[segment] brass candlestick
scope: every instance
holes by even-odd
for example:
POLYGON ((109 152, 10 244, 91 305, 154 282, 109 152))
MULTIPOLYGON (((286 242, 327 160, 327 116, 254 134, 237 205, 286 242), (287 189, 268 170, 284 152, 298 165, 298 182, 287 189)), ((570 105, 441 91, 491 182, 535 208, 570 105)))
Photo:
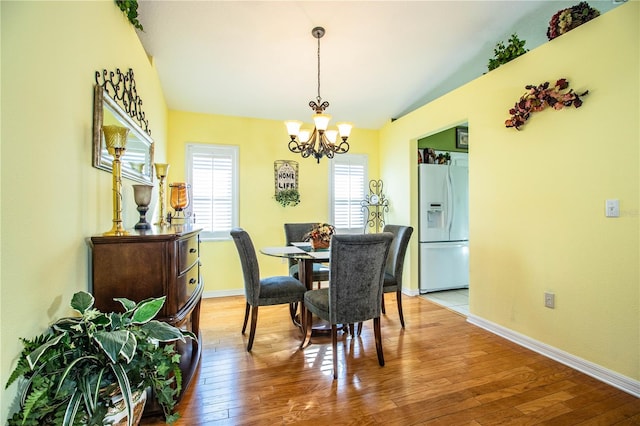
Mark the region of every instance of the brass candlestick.
POLYGON ((165 205, 164 194, 165 196, 164 185, 164 181, 168 173, 169 164, 163 163, 154 163, 155 168, 156 172, 156 176, 159 180, 159 206, 160 210, 159 217, 159 222, 154 224, 163 227, 169 226, 169 224, 164 213, 165 205))
POLYGON ((112 229, 102 234, 108 236, 117 236, 128 235, 122 224, 122 193, 121 170, 121 165, 120 158, 125 154, 127 138, 129 128, 113 125, 102 127, 106 145, 108 151, 114 158, 112 165, 113 187, 113 224, 112 229))

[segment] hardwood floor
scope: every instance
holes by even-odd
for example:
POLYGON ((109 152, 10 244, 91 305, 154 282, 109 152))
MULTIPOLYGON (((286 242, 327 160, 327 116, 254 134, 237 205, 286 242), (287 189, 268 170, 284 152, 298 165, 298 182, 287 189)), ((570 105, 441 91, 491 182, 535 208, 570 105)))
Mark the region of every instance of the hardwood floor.
MULTIPOLYGON (((260 307, 255 342, 251 353, 246 352, 246 337, 240 333, 244 311, 245 297, 229 297, 203 300, 201 323, 204 345, 199 371, 177 408, 182 417, 176 425, 278 425, 295 423, 321 425, 557 425, 640 425, 640 399, 467 323, 465 317, 418 297, 403 297, 406 330, 400 328, 393 293, 386 297, 387 314, 382 317, 382 329, 385 367, 378 366, 371 320, 366 322, 360 338, 343 337, 339 342, 339 378, 333 381, 330 338, 314 339, 308 349, 298 350, 301 334, 291 323, 287 305, 260 307)), ((147 425, 164 424, 161 418, 147 418, 141 423, 147 425)))

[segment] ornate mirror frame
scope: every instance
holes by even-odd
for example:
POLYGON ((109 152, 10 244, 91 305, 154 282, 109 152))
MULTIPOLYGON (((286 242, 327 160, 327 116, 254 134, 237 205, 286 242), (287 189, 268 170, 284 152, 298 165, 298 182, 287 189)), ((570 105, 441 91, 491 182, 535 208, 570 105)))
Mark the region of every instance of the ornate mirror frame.
POLYGON ((107 152, 101 126, 113 124, 126 127, 130 129, 127 139, 127 144, 125 154, 121 159, 121 172, 123 177, 145 184, 153 184, 153 167, 154 145, 145 115, 141 108, 143 102, 137 94, 132 68, 124 75, 118 68, 115 73, 104 71, 95 73, 93 131, 93 166, 111 173, 113 157, 107 152))

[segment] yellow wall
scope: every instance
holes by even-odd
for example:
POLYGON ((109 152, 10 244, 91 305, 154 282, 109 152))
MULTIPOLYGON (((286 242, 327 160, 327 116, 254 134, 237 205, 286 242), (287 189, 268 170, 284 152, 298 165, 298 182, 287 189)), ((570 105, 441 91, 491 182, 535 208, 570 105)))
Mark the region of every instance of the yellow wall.
MULTIPOLYGON (((391 203, 390 222, 417 224, 416 140, 468 120, 470 132, 471 313, 637 380, 640 376, 639 205, 639 33, 640 3, 631 1, 406 116, 377 131, 354 129, 352 153, 369 153, 370 178, 382 178, 391 203), (536 113, 521 132, 502 127, 509 108, 522 93, 524 85, 567 76, 573 88, 591 90, 582 108, 536 113), (604 199, 620 198, 622 217, 615 219, 604 218, 604 199), (557 309, 542 308, 542 293, 547 290, 556 292, 557 309)), ((184 179, 184 143, 192 142, 240 145, 240 224, 251 232, 257 247, 283 241, 282 222, 327 220, 327 161, 303 160, 287 151, 285 133, 281 122, 167 111, 157 74, 149 63, 132 27, 111 1, 81 2, 1 2, 0 7, 1 31, 1 81, 0 200, 0 382, 3 386, 21 348, 17 338, 39 334, 53 319, 69 313, 66 306, 73 292, 88 288, 89 254, 85 238, 111 228, 111 175, 91 167, 93 75, 96 70, 133 67, 156 144, 156 162, 170 162, 169 182, 184 179), (273 161, 292 158, 300 161, 301 206, 283 208, 273 200, 273 161)), ((242 281, 235 248, 228 242, 203 242, 203 273, 208 294, 241 291, 242 281)), ((407 266, 410 287, 417 292, 417 238, 413 238, 407 266)), ((124 203, 125 225, 131 227, 137 219, 129 181, 125 183, 124 203)), ((285 273, 287 267, 279 260, 259 256, 263 274, 285 273)), ((7 417, 16 394, 14 386, 1 392, 2 419, 7 417)))
MULTIPOLYGON (((1 262, 0 349, 1 417, 4 423, 15 397, 16 385, 4 391, 4 385, 21 349, 18 337, 31 337, 41 332, 56 318, 69 314, 68 304, 74 291, 88 290, 89 252, 85 238, 110 229, 112 216, 111 174, 92 167, 92 130, 94 74, 96 70, 133 67, 139 93, 156 142, 156 159, 165 159, 167 109, 155 69, 151 66, 134 30, 112 1, 86 2, 13 2, 1 1, 2 122, 1 137, 2 162, 1 167, 1 262)), ((130 182, 124 181, 125 226, 133 226, 137 219, 130 182)))
MULTIPOLYGON (((239 225, 249 232, 256 248, 284 244, 284 222, 297 222, 327 221, 329 216, 328 199, 328 160, 324 157, 319 164, 312 158, 303 159, 300 155, 291 153, 287 148, 288 138, 283 122, 279 121, 170 111, 168 139, 169 143, 168 156, 170 163, 168 182, 185 180, 185 143, 198 143, 239 145, 240 185, 240 204, 239 225), (274 164, 275 160, 293 160, 299 162, 299 186, 301 201, 300 205, 283 207, 274 199, 274 164)), ((243 283, 240 264, 235 246, 231 240, 201 242, 202 264, 202 273, 205 284, 205 295, 243 294, 243 283)), ((369 179, 378 179, 378 131, 354 128, 350 140, 350 153, 357 154, 366 153, 369 157, 369 179)), ((258 255, 262 276, 287 274, 287 264, 281 259, 258 255)))
MULTIPOLYGON (((381 132, 381 176, 392 190, 402 191, 407 181, 413 184, 405 190, 407 202, 394 219, 399 222, 409 220, 417 227, 417 183, 415 161, 416 139, 468 120, 469 125, 470 157, 470 310, 473 315, 634 379, 640 379, 639 169, 640 63, 639 50, 640 2, 629 2, 489 73, 388 125, 381 132), (535 112, 520 132, 503 127, 510 108, 524 92, 524 85, 552 81, 565 76, 576 91, 590 90, 581 108, 535 112), (621 218, 606 218, 604 212, 605 199, 620 199, 621 218), (550 290, 556 294, 556 309, 543 307, 543 293, 550 290)), ((417 239, 412 240, 409 270, 413 290, 417 289, 418 264, 417 239)))

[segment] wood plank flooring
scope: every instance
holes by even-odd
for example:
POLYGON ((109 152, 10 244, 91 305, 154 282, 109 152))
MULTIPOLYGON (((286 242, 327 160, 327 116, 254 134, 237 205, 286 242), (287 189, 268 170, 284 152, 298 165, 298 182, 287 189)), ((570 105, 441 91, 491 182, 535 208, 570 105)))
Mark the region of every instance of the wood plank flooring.
MULTIPOLYGON (((400 329, 394 294, 386 294, 387 313, 381 320, 385 366, 378 366, 371 320, 367 322, 360 337, 343 336, 339 342, 339 378, 332 380, 332 359, 330 338, 317 338, 304 350, 298 350, 301 334, 291 323, 287 306, 260 307, 255 343, 251 353, 246 352, 247 337, 240 333, 244 312, 245 297, 229 297, 203 300, 201 322, 204 345, 199 371, 178 407, 181 417, 176 425, 282 425, 286 424, 343 425, 640 425, 640 399, 467 323, 465 317, 418 297, 402 297, 407 329, 400 329)), ((164 425, 162 418, 145 418, 142 425, 164 425)))

